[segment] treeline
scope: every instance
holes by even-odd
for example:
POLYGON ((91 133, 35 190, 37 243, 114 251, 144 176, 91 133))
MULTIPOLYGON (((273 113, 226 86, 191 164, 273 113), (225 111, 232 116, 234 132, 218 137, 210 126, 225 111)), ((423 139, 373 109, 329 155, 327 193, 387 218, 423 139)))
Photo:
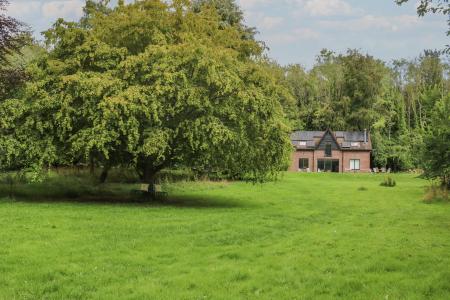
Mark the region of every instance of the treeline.
MULTIPOLYGON (((373 166, 386 167, 399 171, 417 168, 425 168, 427 156, 431 155, 428 151, 425 143, 428 137, 433 135, 433 129, 443 125, 450 126, 445 118, 434 120, 433 116, 437 113, 441 106, 448 106, 450 95, 450 66, 446 57, 435 51, 426 51, 416 59, 410 60, 402 59, 387 63, 356 50, 349 50, 343 54, 338 54, 324 49, 317 57, 314 67, 309 71, 299 65, 293 65, 282 68, 282 80, 296 100, 295 106, 286 108, 293 127, 308 130, 323 130, 327 128, 335 130, 370 130, 374 149, 373 166)), ((428 146, 438 148, 440 144, 436 143, 428 146)), ((444 166, 447 157, 443 156, 441 161, 444 166)))
POLYGON ((449 185, 450 172, 449 65, 439 53, 428 51, 413 61, 403 60, 387 63, 353 49, 341 55, 325 49, 320 53, 313 68, 308 71, 299 65, 281 66, 265 57, 265 43, 255 39, 256 29, 245 25, 243 13, 233 0, 207 0, 179 1, 145 0, 130 4, 119 1, 116 6, 109 5, 109 1, 87 0, 82 18, 77 22, 58 21, 44 33, 45 43, 41 45, 32 42, 23 24, 1 13, 7 2, 0 0, 0 21, 11 28, 0 30, 0 61, 6 62, 0 68, 0 168, 6 170, 29 169, 37 171, 43 167, 84 165, 103 169, 100 181, 106 181, 109 170, 117 166, 133 167, 143 181, 151 182, 159 171, 168 167, 187 167, 203 174, 213 173, 226 177, 262 181, 286 167, 292 149, 288 135, 293 129, 316 130, 370 130, 374 146, 373 165, 386 166, 399 171, 417 168, 424 168, 430 177, 438 177, 449 185))

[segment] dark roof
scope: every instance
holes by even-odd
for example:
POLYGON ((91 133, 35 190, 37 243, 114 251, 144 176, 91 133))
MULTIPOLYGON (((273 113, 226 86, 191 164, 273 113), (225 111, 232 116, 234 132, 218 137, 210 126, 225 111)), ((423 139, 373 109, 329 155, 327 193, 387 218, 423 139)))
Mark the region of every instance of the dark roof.
POLYGON ((306 141, 310 140, 314 140, 314 138, 320 138, 323 136, 324 132, 325 131, 296 131, 291 134, 291 140, 306 141))
POLYGON ((335 132, 336 139, 337 138, 343 137, 345 141, 350 142, 364 142, 364 132, 359 132, 361 131, 356 132, 342 131, 339 131, 335 132))
MULTIPOLYGON (((365 144, 364 139, 364 131, 330 131, 334 137, 338 142, 342 150, 372 150, 370 134, 367 132, 367 140, 365 144)), ((298 149, 316 149, 320 141, 324 135, 328 131, 296 131, 291 134, 291 141, 293 146, 298 149)))

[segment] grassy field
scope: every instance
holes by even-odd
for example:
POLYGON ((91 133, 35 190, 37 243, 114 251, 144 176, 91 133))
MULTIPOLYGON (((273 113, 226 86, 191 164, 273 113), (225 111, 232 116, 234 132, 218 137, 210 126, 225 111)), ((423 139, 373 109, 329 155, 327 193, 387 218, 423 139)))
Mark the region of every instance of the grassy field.
MULTIPOLYGON (((421 200, 426 182, 411 175, 394 175, 397 182, 396 188, 381 187, 382 175, 286 174, 278 182, 261 185, 238 183, 180 183, 169 186, 171 201, 166 204, 129 203, 125 201, 107 202, 33 199, 31 191, 27 198, 0 200, 0 299, 337 299, 450 299, 450 205, 443 203, 425 204, 421 200)), ((120 185, 118 191, 128 188, 120 185)))

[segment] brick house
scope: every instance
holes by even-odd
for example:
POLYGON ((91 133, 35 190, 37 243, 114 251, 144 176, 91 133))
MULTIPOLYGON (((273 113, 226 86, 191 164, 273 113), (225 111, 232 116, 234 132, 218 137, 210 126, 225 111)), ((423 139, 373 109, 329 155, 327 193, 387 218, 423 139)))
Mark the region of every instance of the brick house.
POLYGON ((328 130, 324 131, 296 131, 291 134, 291 140, 294 150, 289 171, 295 172, 299 171, 308 172, 370 172, 370 162, 372 147, 370 136, 367 131, 359 132, 335 131, 328 130))

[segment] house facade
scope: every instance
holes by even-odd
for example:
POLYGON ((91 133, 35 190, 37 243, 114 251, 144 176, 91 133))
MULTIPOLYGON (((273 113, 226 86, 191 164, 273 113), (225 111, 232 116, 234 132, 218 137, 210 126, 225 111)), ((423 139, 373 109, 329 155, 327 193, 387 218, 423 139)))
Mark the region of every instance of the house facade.
POLYGON ((361 132, 335 131, 327 130, 325 131, 296 131, 291 134, 291 142, 294 149, 289 170, 293 172, 338 172, 342 173, 347 172, 370 172, 370 160, 372 148, 370 134, 366 131, 361 132))

